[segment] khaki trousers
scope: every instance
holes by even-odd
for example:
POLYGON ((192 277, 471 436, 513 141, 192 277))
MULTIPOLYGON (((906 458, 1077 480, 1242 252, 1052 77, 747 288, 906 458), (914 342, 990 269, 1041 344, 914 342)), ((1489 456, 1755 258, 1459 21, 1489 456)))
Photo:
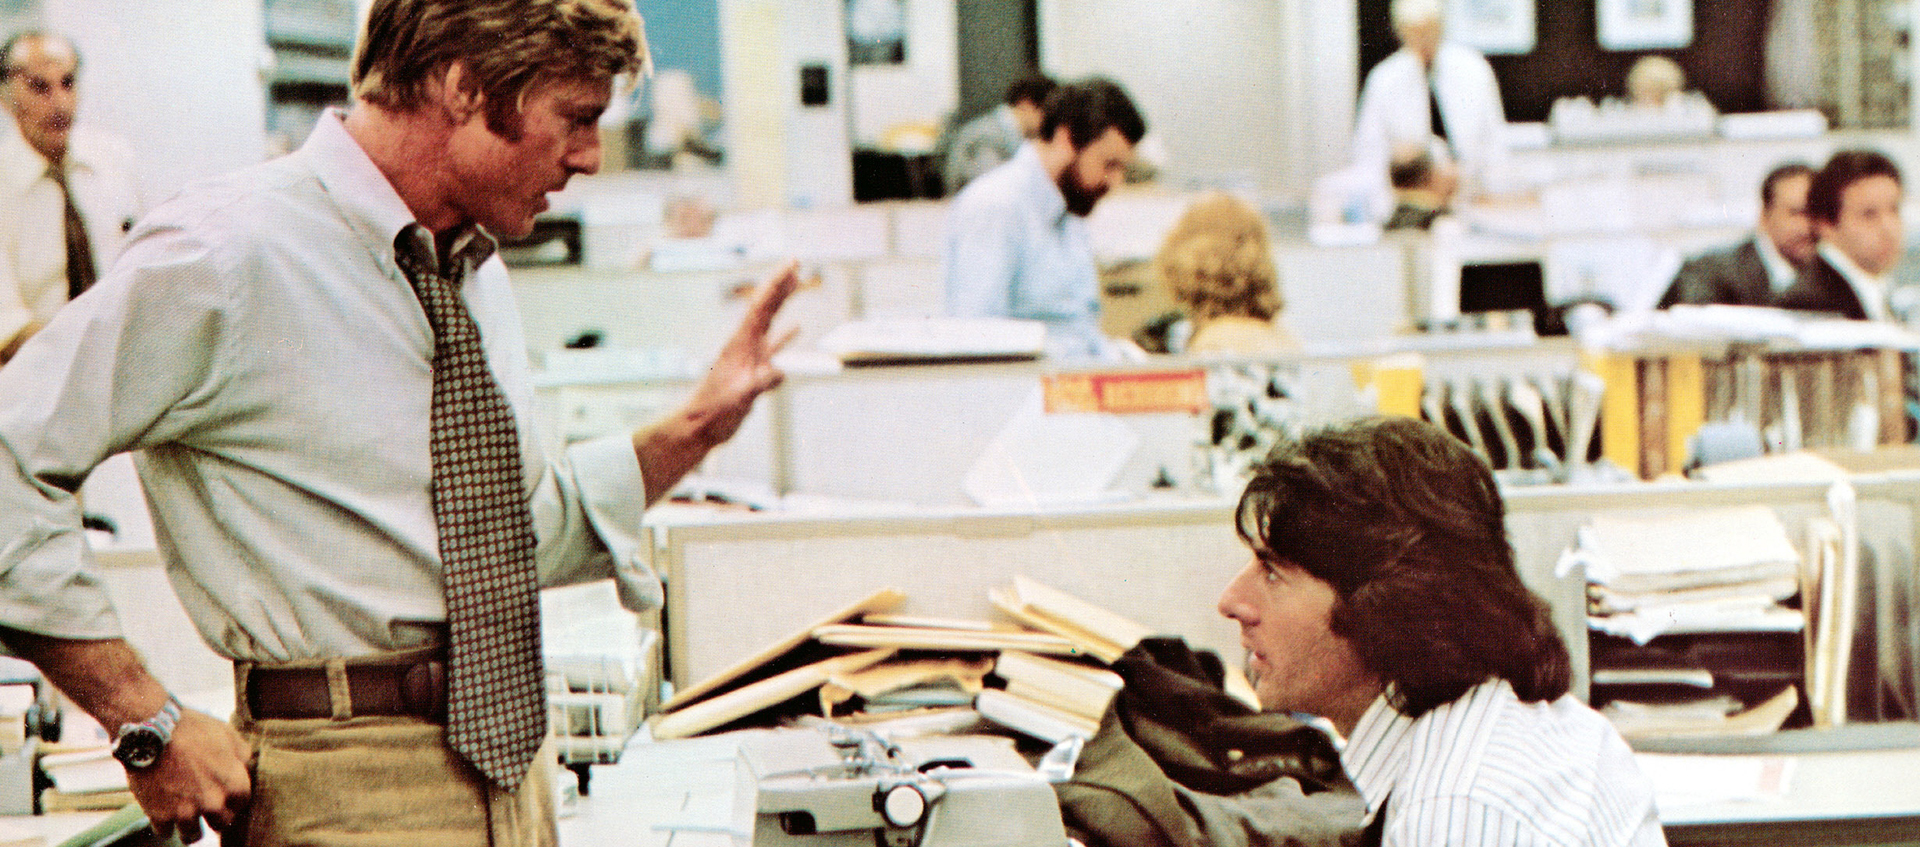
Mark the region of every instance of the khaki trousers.
POLYGON ((550 775, 554 753, 549 742, 515 793, 504 792, 447 747, 444 726, 419 718, 378 716, 307 719, 252 719, 242 708, 233 721, 251 748, 252 801, 244 818, 221 838, 226 847, 558 847, 550 775))

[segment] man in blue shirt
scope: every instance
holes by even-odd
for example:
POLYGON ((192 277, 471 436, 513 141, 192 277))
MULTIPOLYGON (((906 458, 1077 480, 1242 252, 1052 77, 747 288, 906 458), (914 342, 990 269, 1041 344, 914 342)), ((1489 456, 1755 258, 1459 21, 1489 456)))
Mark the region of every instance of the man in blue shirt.
POLYGON ((948 224, 946 279, 949 314, 958 317, 1004 317, 1038 320, 1048 324, 1048 354, 1065 357, 1098 356, 1108 347, 1099 327, 1097 272, 1084 218, 1103 195, 1120 181, 1146 126, 1127 94, 1114 82, 1096 78, 1061 86, 1047 101, 1039 137, 1025 144, 1014 158, 970 183, 953 201, 948 224))

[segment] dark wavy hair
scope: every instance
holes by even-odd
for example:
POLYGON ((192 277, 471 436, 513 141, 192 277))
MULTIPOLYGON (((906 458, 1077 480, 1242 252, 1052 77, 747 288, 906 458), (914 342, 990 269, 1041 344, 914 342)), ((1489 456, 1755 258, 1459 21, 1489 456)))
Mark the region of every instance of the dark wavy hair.
POLYGON ((1888 176, 1898 183, 1902 182, 1899 169, 1890 158, 1876 151, 1858 149, 1837 151, 1821 169, 1815 172, 1808 189, 1807 212, 1813 219, 1831 224, 1838 222, 1841 212, 1841 197, 1847 187, 1860 180, 1875 176, 1888 176))
POLYGON ((1116 128, 1130 144, 1137 144, 1146 133, 1146 123, 1123 88, 1113 81, 1098 77, 1091 78, 1060 85, 1048 96, 1044 104, 1040 138, 1051 138, 1058 127, 1066 127, 1074 149, 1083 149, 1104 134, 1108 128, 1116 128))
POLYGON ((1351 642, 1363 664, 1388 684, 1388 698, 1401 713, 1418 717, 1493 676, 1508 680, 1523 701, 1553 700, 1569 691, 1570 660, 1545 603, 1521 583, 1504 526, 1504 505, 1488 466, 1454 437, 1431 425, 1411 418, 1374 417, 1312 431, 1277 446, 1258 466, 1239 502, 1236 521, 1240 536, 1262 559, 1290 562, 1333 587, 1337 597, 1331 612, 1331 631, 1351 642))

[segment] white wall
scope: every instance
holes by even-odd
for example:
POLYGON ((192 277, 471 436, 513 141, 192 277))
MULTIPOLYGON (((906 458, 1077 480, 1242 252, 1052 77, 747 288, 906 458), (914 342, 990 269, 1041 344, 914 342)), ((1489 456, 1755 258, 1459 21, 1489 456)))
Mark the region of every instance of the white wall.
POLYGON ((848 66, 840 0, 724 0, 720 5, 722 70, 729 167, 735 181, 735 197, 742 206, 824 207, 852 203, 851 149, 848 138, 848 66), (822 64, 829 68, 830 98, 827 106, 801 107, 799 100, 799 68, 808 64, 822 64))
POLYGON ((1347 165, 1359 82, 1356 7, 1347 0, 1277 0, 1282 13, 1279 37, 1271 47, 1279 56, 1283 134, 1277 151, 1281 178, 1275 190, 1294 200, 1304 199, 1313 179, 1347 165))
POLYGON ((906 12, 908 31, 905 62, 900 65, 863 65, 850 69, 850 101, 853 142, 866 146, 878 146, 889 129, 902 124, 925 123, 937 128, 958 103, 957 18, 953 0, 908 0, 906 12))
POLYGON ((262 75, 266 55, 261 3, 236 0, 166 0, 162 2, 126 2, 122 0, 43 0, 43 18, 48 28, 69 34, 84 55, 79 121, 123 135, 140 157, 142 187, 150 204, 165 198, 187 182, 261 161, 265 147, 265 93, 262 75))
POLYGON ((1116 79, 1131 92, 1167 156, 1163 173, 1175 183, 1246 184, 1284 199, 1302 200, 1313 177, 1340 166, 1352 118, 1355 81, 1354 8, 1334 0, 1218 0, 1206 3, 1168 3, 1157 0, 1041 0, 1039 8, 1041 66, 1064 79, 1097 73, 1116 79))

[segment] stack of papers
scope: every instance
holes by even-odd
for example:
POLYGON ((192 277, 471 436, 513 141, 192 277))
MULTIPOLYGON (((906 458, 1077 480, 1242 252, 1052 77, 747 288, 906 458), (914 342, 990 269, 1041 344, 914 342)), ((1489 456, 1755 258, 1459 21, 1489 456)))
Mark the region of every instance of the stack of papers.
MULTIPOLYGON (((1069 738, 1091 739, 1124 680, 1107 666, 1151 632, 1144 625, 1024 576, 991 591, 991 600, 1009 621, 943 618, 900 613, 908 598, 895 590, 883 590, 844 608, 671 698, 648 724, 654 740, 669 740, 734 729, 828 722, 859 727, 891 738, 998 727, 1054 745, 1069 738)), ((1225 689, 1245 701, 1257 701, 1243 673, 1229 670, 1225 689)))
POLYGON ((848 365, 903 364, 953 361, 1001 361, 1037 359, 1043 351, 1046 337, 1045 324, 1035 321, 989 318, 925 318, 853 321, 829 329, 817 344, 821 351, 837 356, 848 365))
POLYGON ((1714 632, 1803 631, 1806 616, 1782 603, 1798 594, 1802 560, 1777 516, 1766 506, 1742 506, 1637 517, 1600 516, 1579 532, 1579 546, 1563 558, 1562 568, 1584 564, 1589 583, 1589 622, 1592 629, 1644 643, 1661 634, 1714 632))

